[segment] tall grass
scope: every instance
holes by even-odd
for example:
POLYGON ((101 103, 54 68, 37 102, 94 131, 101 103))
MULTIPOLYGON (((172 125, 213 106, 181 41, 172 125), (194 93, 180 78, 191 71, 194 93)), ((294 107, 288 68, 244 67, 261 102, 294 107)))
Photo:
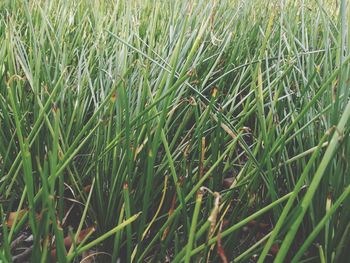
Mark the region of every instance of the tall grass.
POLYGON ((5 0, 0 2, 0 206, 2 230, 0 236, 0 260, 6 262, 29 260, 33 262, 74 262, 93 257, 99 262, 218 262, 222 261, 245 262, 340 262, 349 257, 350 177, 348 159, 350 155, 349 124, 350 113, 349 90, 349 5, 346 0, 336 1, 319 0, 243 1, 237 0, 159 1, 147 0, 87 1, 5 0))

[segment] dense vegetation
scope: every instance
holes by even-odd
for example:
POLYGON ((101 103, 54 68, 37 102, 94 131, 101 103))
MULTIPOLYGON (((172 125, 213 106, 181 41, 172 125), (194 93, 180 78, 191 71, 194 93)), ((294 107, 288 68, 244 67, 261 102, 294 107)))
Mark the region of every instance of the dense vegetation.
POLYGON ((347 1, 301 0, 260 1, 256 0, 199 0, 187 1, 153 0, 81 1, 3 0, 0 4, 0 208, 1 212, 0 261, 65 262, 95 259, 99 262, 231 262, 341 262, 350 256, 350 201, 349 78, 349 16, 347 1))

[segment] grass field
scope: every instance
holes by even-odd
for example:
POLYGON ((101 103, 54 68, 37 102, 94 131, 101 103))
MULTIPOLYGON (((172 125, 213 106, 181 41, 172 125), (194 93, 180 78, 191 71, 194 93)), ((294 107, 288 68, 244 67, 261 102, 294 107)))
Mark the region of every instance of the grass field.
POLYGON ((350 7, 346 0, 284 0, 276 1, 240 0, 109 0, 105 1, 91 0, 1 0, 0 8, 0 262, 259 262, 345 262, 350 256, 350 167, 350 144, 349 59, 350 7))

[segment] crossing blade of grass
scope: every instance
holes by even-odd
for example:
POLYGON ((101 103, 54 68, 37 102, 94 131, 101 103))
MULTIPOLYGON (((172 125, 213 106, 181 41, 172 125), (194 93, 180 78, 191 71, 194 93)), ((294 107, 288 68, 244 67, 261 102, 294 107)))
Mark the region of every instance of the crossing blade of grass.
MULTIPOLYGON (((125 183, 123 187, 123 190, 125 202, 125 211, 126 219, 132 218, 131 217, 130 203, 129 194, 129 187, 127 183, 125 183)), ((131 226, 130 224, 126 226, 127 242, 127 253, 126 260, 129 262, 131 262, 131 256, 132 242, 131 244, 132 238, 132 231, 131 226)))
MULTIPOLYGON (((120 231, 125 227, 133 222, 139 217, 140 213, 138 213, 129 218, 122 223, 117 226, 109 231, 102 235, 98 238, 83 246, 79 248, 78 248, 76 253, 79 255, 82 253, 95 246, 102 242, 104 240, 116 233, 120 231)), ((70 261, 72 260, 74 256, 72 255, 68 257, 68 261, 70 261)))
POLYGON ((284 208, 267 242, 264 247, 263 251, 262 251, 258 260, 258 263, 264 262, 265 259, 279 232, 283 226, 292 207, 294 202, 298 196, 299 191, 305 184, 305 180, 311 169, 322 148, 323 143, 327 138, 329 134, 325 134, 325 136, 320 140, 319 144, 309 160, 293 190, 292 194, 284 208))
POLYGON ((345 125, 347 124, 350 117, 350 103, 349 101, 343 113, 337 126, 330 142, 327 148, 318 168, 315 173, 308 189, 301 203, 301 210, 298 215, 287 234, 282 243, 279 251, 276 257, 275 262, 283 262, 299 227, 316 191, 318 186, 327 167, 332 158, 344 137, 344 133, 345 125))
POLYGON ((203 196, 203 194, 200 189, 197 193, 196 200, 196 202, 192 218, 192 221, 190 229, 188 242, 187 245, 186 253, 185 257, 184 262, 187 263, 191 262, 191 253, 196 230, 197 223, 198 217, 200 210, 201 205, 203 196))
MULTIPOLYGON (((112 262, 116 262, 117 260, 118 254, 120 250, 120 245, 122 234, 122 230, 117 232, 116 231, 115 236, 113 250, 112 258, 112 262)), ((121 209, 120 214, 118 221, 118 225, 120 225, 122 223, 124 215, 124 204, 121 209)))
MULTIPOLYGON (((221 233, 221 237, 223 238, 227 236, 233 232, 239 229, 251 221, 257 218, 265 213, 270 210, 277 205, 283 202, 289 198, 292 194, 293 193, 290 193, 278 199, 272 203, 256 212, 232 226, 228 228, 221 233)), ((207 245, 211 245, 216 243, 218 238, 219 237, 213 237, 205 243, 199 246, 191 251, 191 256, 192 256, 198 253, 204 249, 205 249, 207 245)), ((185 254, 186 250, 185 251, 185 247, 177 256, 174 260, 174 262, 179 262, 185 254)))
POLYGON ((74 236, 74 239, 73 244, 70 248, 67 254, 68 258, 69 257, 71 253, 72 254, 74 253, 75 247, 74 245, 76 244, 83 226, 85 220, 87 215, 87 213, 89 206, 91 198, 95 183, 95 180, 93 180, 90 190, 84 210, 76 232, 74 236))
POLYGON ((19 116, 20 114, 17 109, 18 109, 18 105, 15 100, 11 85, 12 84, 8 83, 7 88, 9 94, 10 100, 14 114, 15 121, 16 125, 17 134, 21 150, 22 155, 24 175, 24 179, 27 189, 27 198, 29 205, 29 210, 30 216, 29 218, 31 227, 34 235, 36 234, 36 229, 34 199, 34 189, 32 173, 32 163, 31 156, 29 151, 28 140, 23 137, 22 126, 19 120, 19 116))
MULTIPOLYGON (((222 160, 227 154, 236 144, 240 135, 239 133, 235 140, 233 140, 227 150, 221 155, 213 166, 206 172, 198 183, 193 187, 191 191, 185 198, 185 202, 187 203, 193 196, 196 191, 199 190, 203 183, 211 174, 216 167, 222 160)), ((139 257, 138 261, 142 261, 148 251, 152 246, 155 241, 159 238, 160 238, 161 234, 167 227, 175 218, 181 210, 182 209, 182 205, 180 204, 174 211, 173 213, 164 224, 158 232, 156 236, 151 240, 149 244, 145 249, 143 253, 139 257)))
POLYGON ((307 238, 294 256, 291 261, 293 263, 299 262, 300 259, 311 244, 318 234, 325 226, 326 224, 332 216, 342 204, 345 199, 347 198, 350 193, 350 186, 348 186, 343 192, 339 198, 334 203, 326 214, 313 230, 308 236, 307 238))

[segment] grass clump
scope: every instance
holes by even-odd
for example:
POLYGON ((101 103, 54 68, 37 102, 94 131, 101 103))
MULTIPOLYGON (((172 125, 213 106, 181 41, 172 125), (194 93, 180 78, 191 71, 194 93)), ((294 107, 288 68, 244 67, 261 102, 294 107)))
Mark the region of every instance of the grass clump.
POLYGON ((256 1, 252 0, 144 1, 46 1, 5 0, 0 3, 0 204, 2 230, 0 236, 0 260, 7 262, 76 262, 93 258, 97 261, 126 262, 270 262, 340 262, 349 256, 349 200, 350 187, 348 161, 350 155, 349 132, 350 105, 349 100, 349 6, 346 1, 256 1))

